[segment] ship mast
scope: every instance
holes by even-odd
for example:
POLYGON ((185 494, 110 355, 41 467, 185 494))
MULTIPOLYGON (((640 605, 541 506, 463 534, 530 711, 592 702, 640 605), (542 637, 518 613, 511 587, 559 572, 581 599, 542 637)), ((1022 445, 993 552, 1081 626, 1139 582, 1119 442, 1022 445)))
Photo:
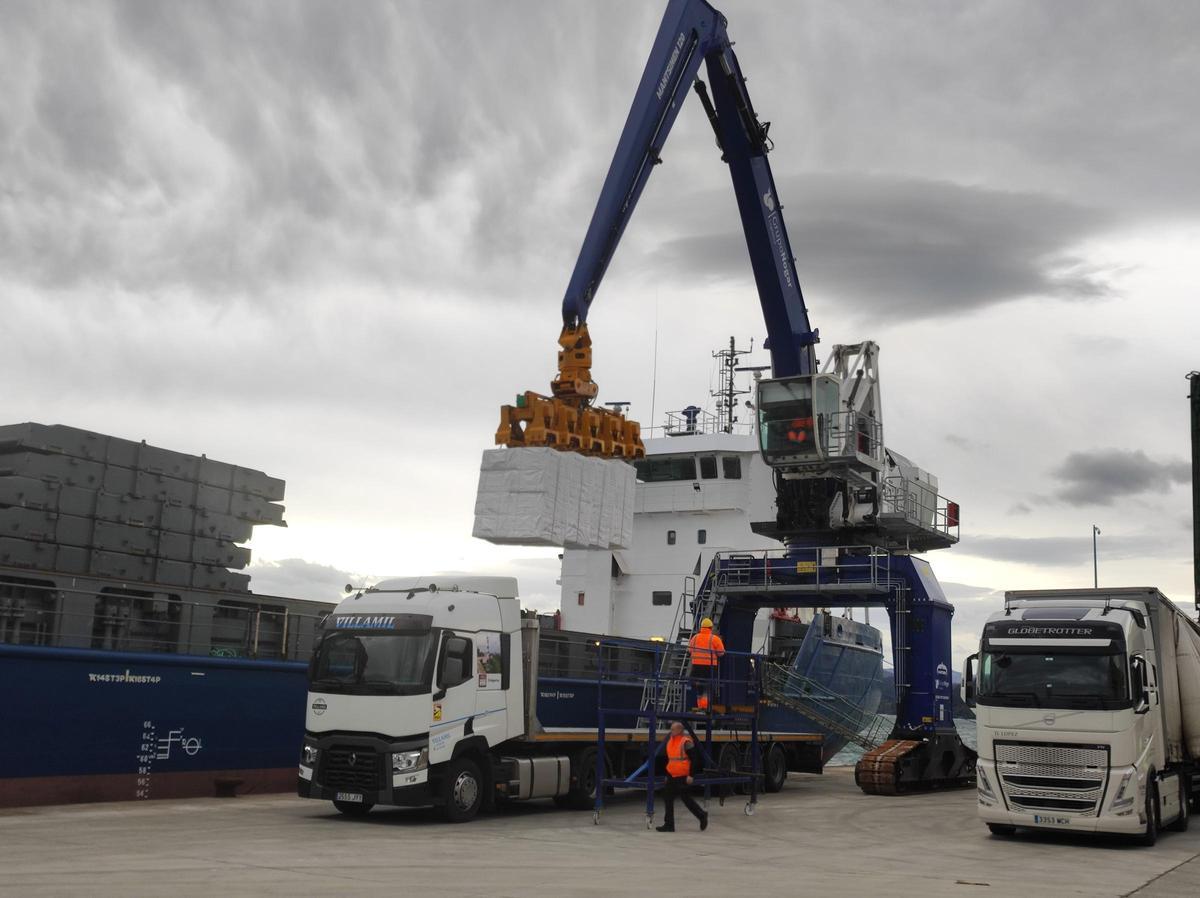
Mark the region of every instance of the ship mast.
POLYGON ((734 337, 730 336, 728 348, 712 353, 713 358, 718 360, 720 368, 718 389, 709 393, 715 398, 719 430, 726 433, 732 433, 737 420, 736 411, 737 396, 749 394, 749 390, 737 389, 735 378, 737 367, 737 360, 740 356, 748 354, 753 350, 737 349, 734 337))

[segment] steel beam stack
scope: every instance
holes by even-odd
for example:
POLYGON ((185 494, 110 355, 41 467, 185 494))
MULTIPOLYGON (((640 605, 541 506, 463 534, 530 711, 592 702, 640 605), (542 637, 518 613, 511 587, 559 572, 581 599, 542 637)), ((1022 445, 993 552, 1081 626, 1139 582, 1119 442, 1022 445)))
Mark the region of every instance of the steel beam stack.
POLYGON ((66 426, 27 423, 0 426, 0 565, 196 588, 248 591, 249 575, 238 572, 250 563, 250 550, 238 544, 249 541, 254 525, 286 526, 283 516, 284 481, 251 469, 66 426))

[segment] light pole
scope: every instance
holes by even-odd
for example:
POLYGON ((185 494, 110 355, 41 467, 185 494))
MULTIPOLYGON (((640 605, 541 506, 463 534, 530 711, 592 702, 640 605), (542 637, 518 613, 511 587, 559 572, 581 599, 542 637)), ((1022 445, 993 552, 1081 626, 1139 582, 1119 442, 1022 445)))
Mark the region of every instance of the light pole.
POLYGON ((1097 542, 1097 537, 1101 532, 1099 527, 1093 524, 1092 528, 1093 542, 1093 558, 1094 580, 1094 588, 1098 588, 1098 565, 1097 542))

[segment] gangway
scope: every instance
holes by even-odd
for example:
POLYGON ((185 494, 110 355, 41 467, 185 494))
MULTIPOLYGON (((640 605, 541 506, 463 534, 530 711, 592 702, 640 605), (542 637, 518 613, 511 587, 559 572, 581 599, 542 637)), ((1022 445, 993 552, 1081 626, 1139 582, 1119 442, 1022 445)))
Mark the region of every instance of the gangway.
POLYGON ((766 662, 763 667, 763 695, 768 699, 802 714, 828 730, 867 750, 875 749, 886 740, 893 723, 879 714, 865 714, 860 706, 842 696, 833 693, 820 683, 799 673, 790 667, 778 663, 766 662))
POLYGON ((762 678, 763 660, 759 654, 727 651, 708 676, 709 693, 714 699, 706 710, 663 710, 662 696, 687 694, 689 683, 686 647, 661 642, 655 649, 655 659, 650 676, 607 667, 606 647, 646 647, 644 642, 612 637, 597 640, 597 740, 596 795, 592 821, 598 826, 607 790, 645 790, 645 821, 648 829, 653 826, 655 793, 668 779, 657 771, 659 755, 663 752, 670 721, 680 721, 696 745, 703 761, 703 770, 693 783, 703 788, 706 806, 715 786, 721 805, 737 786, 748 792, 744 813, 753 816, 757 805, 761 769, 758 721, 763 690, 762 678), (642 682, 647 700, 643 702, 644 718, 638 721, 638 729, 646 731, 646 760, 633 773, 623 778, 610 777, 606 768, 606 720, 611 716, 627 719, 630 709, 606 706, 606 686, 642 682), (745 753, 714 751, 714 736, 749 732, 745 753), (741 757, 749 759, 749 770, 742 766, 741 757), (683 655, 685 659, 681 665, 674 655, 683 655), (665 674, 672 670, 685 670, 680 674, 665 674))

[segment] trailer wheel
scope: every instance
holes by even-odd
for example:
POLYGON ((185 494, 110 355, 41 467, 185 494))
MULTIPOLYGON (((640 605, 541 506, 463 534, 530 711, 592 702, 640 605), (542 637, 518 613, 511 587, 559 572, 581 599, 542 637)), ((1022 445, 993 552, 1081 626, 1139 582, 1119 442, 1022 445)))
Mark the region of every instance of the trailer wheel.
POLYGON ((363 802, 351 802, 334 800, 332 805, 343 815, 349 817, 361 817, 366 815, 373 807, 373 803, 363 802))
POLYGON ((764 791, 768 793, 778 793, 783 789, 787 776, 787 759, 781 744, 772 742, 764 753, 763 764, 764 777, 763 784, 764 791))
POLYGON ((443 786, 443 815, 447 821, 454 823, 468 822, 476 816, 482 803, 483 795, 483 782, 478 765, 473 760, 464 757, 451 762, 446 771, 443 786))
MULTIPOLYGON (((580 751, 572 761, 572 771, 574 783, 565 797, 565 805, 576 810, 591 810, 595 807, 596 793, 596 771, 597 749, 593 746, 588 746, 580 751)), ((606 772, 608 767, 607 762, 605 766, 606 772)))
POLYGON ((1136 838, 1137 843, 1144 847, 1151 847, 1156 844, 1158 833, 1158 812, 1157 789, 1152 779, 1147 785, 1145 810, 1146 822, 1144 832, 1136 838))
POLYGON ((1189 786, 1187 778, 1183 773, 1178 776, 1179 782, 1179 795, 1180 813, 1177 819, 1168 827, 1171 831, 1180 832, 1187 832, 1189 825, 1189 786))

